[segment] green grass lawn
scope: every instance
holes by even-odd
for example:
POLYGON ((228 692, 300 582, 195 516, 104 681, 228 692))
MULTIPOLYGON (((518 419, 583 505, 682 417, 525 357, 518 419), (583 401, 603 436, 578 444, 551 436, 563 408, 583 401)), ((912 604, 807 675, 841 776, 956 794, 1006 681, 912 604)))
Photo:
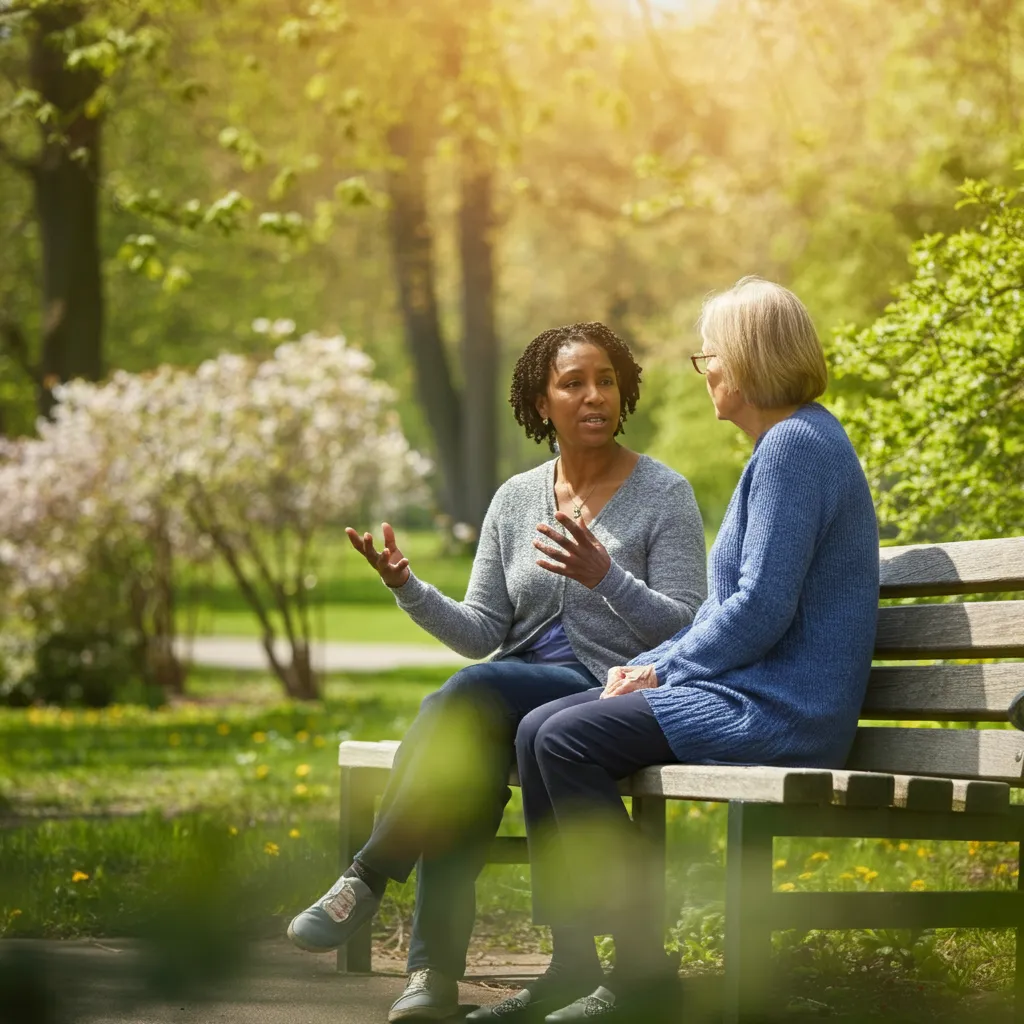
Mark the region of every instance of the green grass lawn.
MULTIPOLYGON (((194 702, 156 710, 119 705, 102 710, 0 709, 0 937, 136 936, 184 908, 216 929, 227 921, 247 937, 281 935, 288 919, 334 880, 337 868, 337 740, 399 738, 415 714, 420 700, 448 676, 444 668, 331 678, 322 704, 281 703, 277 684, 264 674, 200 672, 193 681, 194 702)), ((796 1008, 809 1012, 869 1010, 882 1016, 899 1007, 902 1019, 953 1019, 980 999, 1002 1000, 1013 963, 1013 937, 1004 932, 866 932, 775 935, 779 967, 791 981, 796 1008)), ((1016 887, 1016 849, 1010 844, 785 839, 776 841, 775 883, 779 890, 885 890, 1016 887)), ((673 802, 670 806, 670 942, 690 974, 721 969, 726 808, 713 804, 673 802)), ((529 923, 529 872, 525 866, 490 866, 480 881, 478 941, 515 949, 543 946, 546 935, 529 923)), ((413 896, 413 882, 391 888, 375 930, 379 944, 403 947, 413 896)), ((503 829, 521 832, 521 806, 516 792, 503 829)))

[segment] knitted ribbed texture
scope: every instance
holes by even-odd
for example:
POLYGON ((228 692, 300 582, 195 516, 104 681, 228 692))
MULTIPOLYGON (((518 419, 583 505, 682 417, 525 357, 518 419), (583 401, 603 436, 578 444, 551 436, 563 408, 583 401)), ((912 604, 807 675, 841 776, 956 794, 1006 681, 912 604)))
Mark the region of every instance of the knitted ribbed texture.
POLYGON ((737 486, 709 558, 709 596, 690 626, 660 646, 633 659, 633 664, 655 664, 661 687, 644 692, 673 750, 682 763, 841 766, 849 752, 866 688, 875 634, 879 586, 878 526, 869 489, 854 450, 838 420, 814 402, 771 428, 760 438, 737 486))
POLYGON ((608 669, 661 642, 691 621, 706 594, 705 547, 702 520, 688 481, 651 457, 641 456, 632 473, 589 526, 613 559, 605 579, 594 589, 536 566, 537 523, 555 525, 554 460, 507 480, 495 494, 485 517, 465 599, 457 603, 414 575, 394 593, 400 606, 422 627, 455 651, 469 657, 506 656, 524 651, 559 617, 577 658, 603 683, 608 669))

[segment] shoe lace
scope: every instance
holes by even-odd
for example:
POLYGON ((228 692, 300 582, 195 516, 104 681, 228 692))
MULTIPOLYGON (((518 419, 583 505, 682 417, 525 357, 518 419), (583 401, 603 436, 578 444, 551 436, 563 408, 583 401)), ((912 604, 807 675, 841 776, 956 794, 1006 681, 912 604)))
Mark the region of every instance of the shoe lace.
POLYGON ((407 993, 423 991, 429 991, 433 986, 436 980, 436 972, 430 968, 415 969, 410 975, 406 990, 407 993))

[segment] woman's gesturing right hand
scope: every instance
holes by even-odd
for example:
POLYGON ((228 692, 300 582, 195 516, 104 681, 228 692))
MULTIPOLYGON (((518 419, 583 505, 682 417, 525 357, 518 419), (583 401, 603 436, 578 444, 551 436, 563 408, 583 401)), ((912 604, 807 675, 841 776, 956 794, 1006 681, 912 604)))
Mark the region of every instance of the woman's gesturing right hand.
POLYGON ((382 523, 384 547, 379 553, 375 550, 372 535, 369 531, 360 536, 351 526, 345 531, 353 546, 379 574, 386 585, 392 588, 400 587, 406 583, 410 574, 408 559, 404 557, 397 545, 393 528, 387 523, 382 523))

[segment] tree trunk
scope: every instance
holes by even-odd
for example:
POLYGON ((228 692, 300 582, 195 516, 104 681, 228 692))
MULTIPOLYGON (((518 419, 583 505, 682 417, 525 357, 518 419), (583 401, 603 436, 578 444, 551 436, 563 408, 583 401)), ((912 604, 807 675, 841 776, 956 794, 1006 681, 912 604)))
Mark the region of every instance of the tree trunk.
POLYGON ((100 83, 99 76, 91 69, 68 70, 62 50, 53 44, 51 35, 79 24, 84 16, 81 8, 73 5, 41 9, 34 14, 36 29, 31 38, 30 69, 32 85, 59 113, 62 137, 47 138, 32 172, 42 251, 42 346, 38 369, 40 413, 47 414, 52 406, 52 384, 78 377, 97 379, 103 374, 102 344, 103 302, 100 258, 98 188, 99 184, 100 120, 88 116, 84 107, 100 83))
POLYGON ((452 378, 440 324, 435 282, 433 242, 426 197, 426 148, 410 119, 394 127, 389 134, 390 150, 402 163, 388 173, 388 189, 391 203, 390 234, 393 260, 400 296, 407 348, 414 366, 417 394, 432 432, 442 476, 444 503, 447 512, 456 520, 465 519, 465 497, 461 461, 461 422, 460 397, 452 378))
POLYGON ((474 136, 463 139, 460 163, 461 200, 458 219, 462 285, 463 340, 462 351, 465 384, 462 414, 462 465, 465 494, 464 510, 468 522, 479 528, 497 484, 497 400, 498 344, 495 330, 493 237, 494 223, 492 199, 493 169, 490 153, 474 136))

